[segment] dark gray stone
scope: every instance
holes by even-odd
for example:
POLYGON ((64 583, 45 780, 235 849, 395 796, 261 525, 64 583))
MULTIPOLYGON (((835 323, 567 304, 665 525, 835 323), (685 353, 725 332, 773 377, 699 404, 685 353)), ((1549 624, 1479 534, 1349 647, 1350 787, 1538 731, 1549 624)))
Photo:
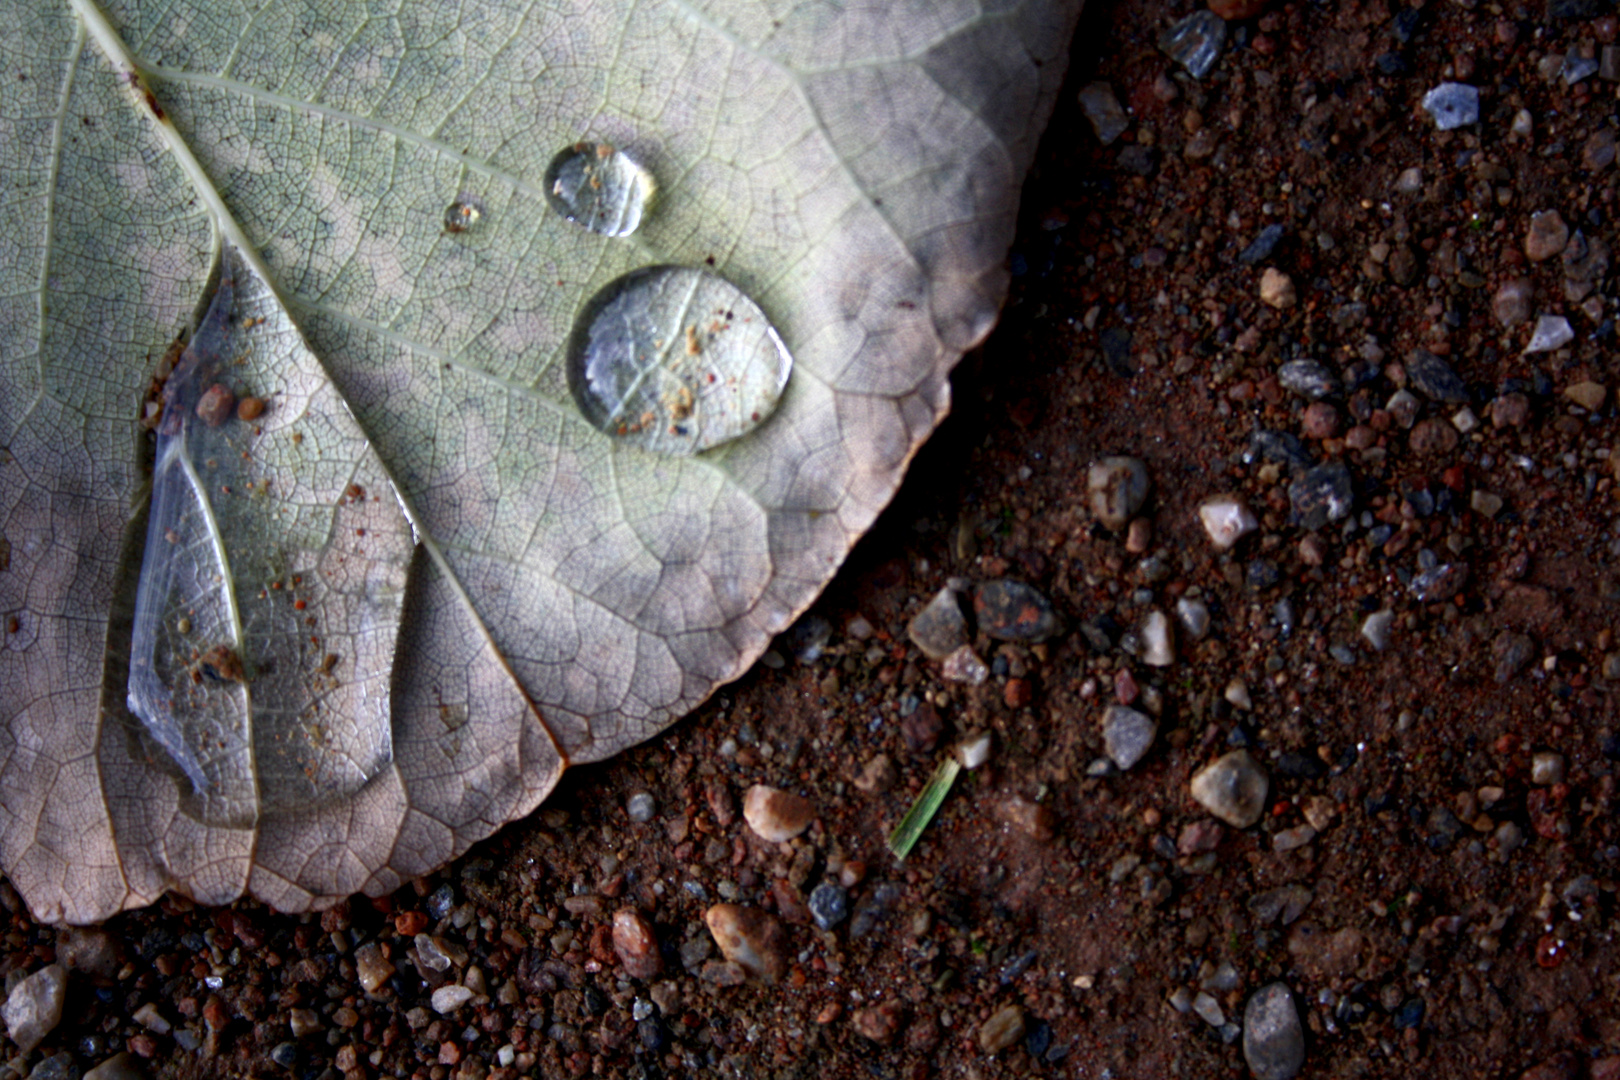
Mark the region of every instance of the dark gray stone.
POLYGON ((1243 1049, 1245 1058, 1256 1080, 1292 1080, 1302 1068, 1305 1057, 1305 1036, 1292 995, 1286 984, 1279 982, 1264 987, 1251 997, 1244 1014, 1243 1049))
POLYGON ((1447 362, 1435 354, 1420 349, 1414 352, 1404 366, 1410 383, 1433 402, 1466 403, 1469 399, 1466 385, 1447 362))
POLYGON ((1293 523, 1313 532, 1348 515, 1353 504, 1353 490, 1350 472, 1344 462, 1334 461, 1306 470, 1288 486, 1293 523))

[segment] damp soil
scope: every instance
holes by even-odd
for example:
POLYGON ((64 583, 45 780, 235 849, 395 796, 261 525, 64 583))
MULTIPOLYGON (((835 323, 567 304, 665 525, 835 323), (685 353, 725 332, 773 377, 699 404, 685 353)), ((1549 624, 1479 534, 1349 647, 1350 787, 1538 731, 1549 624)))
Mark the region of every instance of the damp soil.
POLYGON ((1305 1038, 1304 1076, 1605 1077, 1619 1052, 1614 795, 1620 530, 1615 530, 1612 281, 1605 266, 1583 292, 1576 259, 1527 259, 1531 215, 1552 209, 1588 243, 1613 243, 1615 82, 1564 74, 1617 36, 1610 3, 1275 4, 1235 22, 1214 71, 1194 81, 1155 47, 1159 34, 1191 8, 1150 0, 1090 4, 1024 202, 1002 325, 956 372, 954 413, 916 459, 902 492, 820 601, 753 671, 668 732, 606 764, 573 769, 544 807, 432 879, 303 919, 246 904, 213 912, 173 899, 84 933, 38 927, 12 902, 4 964, 19 974, 55 957, 76 963, 64 1022, 6 1078, 47 1062, 84 1070, 122 1051, 150 1076, 359 1077, 1090 1077, 1247 1076, 1240 1026, 1250 995, 1276 982, 1291 990, 1305 1038), (984 681, 952 681, 908 639, 908 621, 938 592, 1010 579, 1036 588, 1062 624, 1047 641, 998 641, 969 619, 984 681), (1247 748, 1271 781, 1258 825, 1218 825, 1188 793, 1191 773, 1232 749, 1247 748), (741 980, 714 948, 704 913, 727 901, 778 920, 779 981, 741 980), (1153 484, 1134 530, 1108 531, 1089 508, 1087 466, 1107 454, 1140 458, 1153 484), (964 773, 903 863, 886 848, 889 833, 954 746, 988 733, 989 761, 964 773), (797 839, 768 844, 743 821, 743 793, 762 782, 809 798, 816 820, 797 839), (1123 774, 1106 763, 1099 719, 1117 701, 1157 718, 1154 746, 1123 774), (1352 485, 1348 514, 1317 523, 1289 490, 1311 467, 1337 461, 1352 485), (1142 620, 1187 602, 1211 613, 1204 637, 1181 631, 1168 667, 1143 661, 1142 620), (1441 133, 1419 107, 1425 91, 1448 80, 1481 87, 1479 123, 1441 133), (1419 349, 1438 357, 1462 379, 1464 401, 1396 403, 1419 349), (1245 501, 1258 527, 1223 552, 1199 524, 1198 505, 1223 492, 1245 501), (1124 136, 1101 146, 1077 97, 1100 79, 1131 112, 1124 136), (632 977, 610 931, 620 909, 638 910, 657 941, 632 977), (1280 364, 1316 359, 1339 381, 1319 408, 1282 385, 1280 364), (1552 352, 1523 354, 1536 315, 1565 315, 1575 338, 1552 352), (1503 284, 1529 281, 1531 322, 1505 326, 1492 304, 1503 284), (842 889, 849 916, 819 930, 808 898, 823 883, 842 889), (1260 298, 1268 268, 1289 277, 1295 302, 1277 309, 1260 298), (451 982, 477 989, 471 1002, 440 1016, 431 991, 451 982), (357 980, 380 959, 394 969, 368 994, 357 980), (1388 611, 1382 651, 1361 628, 1388 611), (1246 259, 1271 225, 1274 248, 1246 259))

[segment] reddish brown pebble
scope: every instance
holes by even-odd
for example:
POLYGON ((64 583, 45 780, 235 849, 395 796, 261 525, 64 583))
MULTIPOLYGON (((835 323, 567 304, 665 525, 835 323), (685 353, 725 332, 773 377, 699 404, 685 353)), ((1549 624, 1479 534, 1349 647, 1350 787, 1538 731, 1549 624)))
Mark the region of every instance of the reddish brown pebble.
POLYGON ((237 417, 243 421, 252 421, 258 418, 263 414, 265 407, 263 399, 250 396, 241 399, 237 406, 237 417))
POLYGON ((662 970, 657 940, 652 927, 638 912, 631 909, 623 909, 615 914, 612 927, 612 946, 629 977, 643 980, 652 978, 662 970))
POLYGON ((1045 843, 1055 836, 1055 816, 1050 808, 1018 796, 1014 796, 997 803, 996 815, 1004 822, 1033 839, 1045 843))
POLYGON ((1302 427, 1307 437, 1320 440, 1334 437, 1339 432, 1339 415, 1335 406, 1327 402, 1319 401, 1310 404, 1302 412, 1302 427))
POLYGON ((1029 680, 1020 678, 1013 678, 1008 680, 1003 692, 1004 703, 1010 708, 1020 708, 1029 705, 1033 695, 1029 680))
POLYGON ((899 1002, 888 1001, 881 1004, 858 1009, 851 1016, 851 1025, 858 1034, 871 1041, 883 1045, 890 1043, 898 1032, 903 1010, 899 1002))
POLYGON ((222 384, 217 383, 212 385, 204 392, 195 409, 196 415, 211 427, 217 427, 232 415, 235 403, 234 394, 222 384))
POLYGON ((711 907, 705 915, 706 924, 725 958, 751 976, 775 983, 786 973, 788 940, 782 926, 775 918, 759 909, 730 904, 721 904, 711 907))
POLYGON ((203 1008, 203 1017, 208 1028, 217 1031, 225 1027, 228 1017, 224 1004, 217 996, 210 996, 203 1008))
POLYGON ((1224 19, 1230 21, 1248 20, 1259 16, 1265 7, 1265 0, 1210 0, 1209 9, 1224 19))
POLYGON ((1409 437, 1410 449, 1415 453, 1427 455, 1440 455, 1448 453, 1456 448, 1459 438, 1458 432, 1448 421, 1431 418, 1421 421, 1415 425, 1409 437))
POLYGON ((1344 442, 1346 447, 1355 450, 1366 450, 1377 444, 1377 431, 1369 425, 1358 424, 1345 433, 1344 442))
POLYGON ((396 932, 403 936, 412 937, 419 933, 424 932, 428 924, 428 919, 425 913, 413 910, 398 913, 394 919, 396 932))

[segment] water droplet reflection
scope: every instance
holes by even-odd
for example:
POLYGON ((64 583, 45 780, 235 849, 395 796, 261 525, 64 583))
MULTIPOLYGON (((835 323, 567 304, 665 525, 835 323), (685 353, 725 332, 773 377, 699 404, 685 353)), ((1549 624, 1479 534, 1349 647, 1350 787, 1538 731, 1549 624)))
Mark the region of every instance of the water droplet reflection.
POLYGON ((657 453, 685 455, 707 450, 755 430, 775 410, 792 370, 792 356, 760 308, 743 291, 712 272, 689 267, 661 266, 634 271, 613 281, 585 304, 568 345, 567 377, 575 402, 593 426, 620 440, 657 453))
POLYGON ((466 233, 477 227, 484 217, 484 204, 477 196, 467 193, 460 196, 445 209, 444 216, 444 228, 446 232, 454 234, 466 233))
POLYGON ((580 142, 565 149, 552 160, 544 177, 545 195, 553 209, 567 219, 601 235, 620 237, 630 235, 638 227, 656 186, 651 173, 616 148, 606 143, 580 142))

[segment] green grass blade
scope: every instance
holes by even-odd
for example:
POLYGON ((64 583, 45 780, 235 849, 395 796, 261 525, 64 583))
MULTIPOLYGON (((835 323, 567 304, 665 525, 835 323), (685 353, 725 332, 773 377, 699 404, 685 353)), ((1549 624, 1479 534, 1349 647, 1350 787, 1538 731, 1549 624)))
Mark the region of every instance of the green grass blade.
POLYGON ((952 754, 938 767, 915 801, 889 837, 888 846, 899 861, 906 858, 943 803, 962 767, 952 754))

